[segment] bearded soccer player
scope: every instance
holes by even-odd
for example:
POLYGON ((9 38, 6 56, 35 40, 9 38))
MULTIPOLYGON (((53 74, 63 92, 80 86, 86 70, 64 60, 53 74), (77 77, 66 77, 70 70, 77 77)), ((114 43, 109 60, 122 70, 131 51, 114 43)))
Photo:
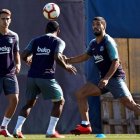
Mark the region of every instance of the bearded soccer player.
POLYGON ((133 111, 137 114, 140 115, 140 105, 136 103, 133 99, 131 94, 125 82, 125 73, 121 65, 118 52, 117 45, 113 38, 106 33, 106 22, 104 18, 102 17, 95 17, 93 20, 92 26, 94 34, 97 37, 91 41, 88 48, 87 48, 86 52, 78 56, 65 59, 67 62, 71 64, 78 63, 85 61, 92 57, 94 57, 94 62, 97 66, 100 73, 101 78, 97 86, 93 83, 89 81, 80 89, 76 92, 77 101, 78 101, 79 110, 81 115, 82 121, 80 125, 77 125, 75 129, 71 131, 71 133, 76 134, 88 134, 92 132, 89 119, 87 97, 90 96, 98 96, 102 94, 104 94, 108 92, 111 92, 115 99, 119 99, 122 104, 129 109, 133 111))
POLYGON ((8 132, 7 127, 16 109, 18 102, 18 100, 19 88, 17 79, 16 74, 18 74, 20 70, 21 62, 20 64, 19 45, 19 39, 17 33, 13 32, 14 31, 9 30, 9 26, 11 22, 11 12, 7 9, 4 9, 0 10, 0 93, 3 91, 9 102, 8 106, 6 109, 2 123, 0 129, 0 135, 4 135, 6 137, 12 137, 12 135, 8 132))

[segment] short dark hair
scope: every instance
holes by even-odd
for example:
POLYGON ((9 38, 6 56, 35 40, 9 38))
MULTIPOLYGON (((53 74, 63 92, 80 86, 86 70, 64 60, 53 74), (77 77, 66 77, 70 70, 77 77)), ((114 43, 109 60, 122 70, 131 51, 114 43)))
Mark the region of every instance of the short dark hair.
POLYGON ((93 21, 95 21, 95 20, 103 22, 106 29, 106 21, 103 17, 97 16, 98 17, 94 17, 93 21))
POLYGON ((46 27, 46 33, 52 33, 58 31, 59 27, 59 23, 56 21, 52 21, 48 22, 48 23, 46 27))
POLYGON ((0 15, 4 13, 10 15, 11 17, 11 11, 7 9, 1 9, 0 11, 0 15))

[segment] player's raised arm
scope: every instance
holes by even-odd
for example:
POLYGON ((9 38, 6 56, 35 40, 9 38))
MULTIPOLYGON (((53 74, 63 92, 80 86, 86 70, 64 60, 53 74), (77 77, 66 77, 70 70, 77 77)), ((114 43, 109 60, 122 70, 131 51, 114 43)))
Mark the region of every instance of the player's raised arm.
POLYGON ((85 53, 83 54, 82 54, 78 56, 67 58, 66 57, 66 62, 71 64, 76 63, 84 62, 84 61, 88 60, 91 56, 86 53, 85 53))
POLYGON ((58 64, 66 70, 71 73, 76 74, 77 71, 75 67, 71 65, 66 63, 62 54, 60 53, 55 53, 54 58, 58 64))

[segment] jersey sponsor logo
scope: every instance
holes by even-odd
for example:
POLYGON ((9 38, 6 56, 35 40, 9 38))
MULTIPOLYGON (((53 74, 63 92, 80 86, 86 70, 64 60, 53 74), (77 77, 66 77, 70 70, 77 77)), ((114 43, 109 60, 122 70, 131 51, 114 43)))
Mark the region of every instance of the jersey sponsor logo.
POLYGON ((36 56, 37 55, 49 55, 51 51, 51 50, 45 47, 44 48, 40 48, 38 45, 37 50, 36 56))
POLYGON ((0 47, 0 54, 6 54, 10 53, 11 49, 10 47, 2 46, 4 47, 0 47))
POLYGON ((95 57, 94 55, 95 63, 103 62, 102 61, 104 60, 102 55, 96 55, 95 57))
POLYGON ((47 73, 51 74, 49 73, 54 73, 54 70, 52 69, 46 69, 45 71, 46 75, 47 73))
POLYGON ((100 49, 100 51, 104 51, 104 46, 101 46, 100 49))
POLYGON ((9 44, 10 42, 12 45, 13 41, 13 38, 9 38, 8 42, 9 40, 9 44))

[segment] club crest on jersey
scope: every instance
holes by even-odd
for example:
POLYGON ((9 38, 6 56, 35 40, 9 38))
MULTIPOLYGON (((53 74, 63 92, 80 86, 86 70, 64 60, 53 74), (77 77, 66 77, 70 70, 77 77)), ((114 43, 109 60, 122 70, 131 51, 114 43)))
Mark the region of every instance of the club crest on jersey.
POLYGON ((102 55, 94 55, 95 63, 98 63, 103 61, 104 59, 102 55))
POLYGON ((101 46, 100 49, 100 51, 104 51, 104 46, 101 46))
POLYGON ((4 46, 2 47, 0 47, 0 54, 6 54, 10 53, 11 49, 10 47, 4 46))
POLYGON ((11 38, 9 38, 8 42, 11 43, 13 43, 13 39, 11 38))

